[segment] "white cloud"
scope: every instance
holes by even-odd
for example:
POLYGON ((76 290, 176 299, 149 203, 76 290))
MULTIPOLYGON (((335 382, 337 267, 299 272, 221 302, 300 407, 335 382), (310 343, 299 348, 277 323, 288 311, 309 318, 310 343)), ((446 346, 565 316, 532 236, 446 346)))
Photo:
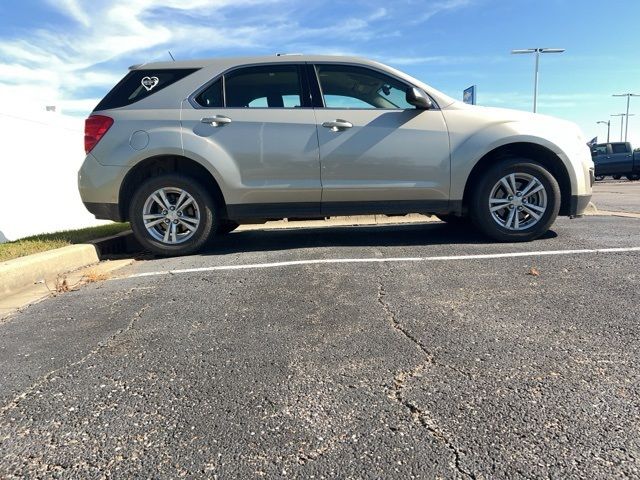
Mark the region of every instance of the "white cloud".
POLYGON ((441 1, 431 2, 427 5, 424 5, 424 2, 420 2, 416 5, 415 10, 416 15, 412 21, 413 24, 422 23, 441 13, 467 7, 477 2, 477 0, 443 0, 441 1))
MULTIPOLYGON (((90 2, 79 0, 46 0, 51 6, 72 20, 72 25, 63 30, 37 29, 18 39, 4 39, 0 46, 0 99, 10 99, 19 85, 22 94, 31 87, 31 92, 21 100, 38 104, 63 104, 76 109, 95 104, 96 99, 84 99, 88 90, 98 88, 101 92, 116 83, 123 73, 122 58, 129 57, 128 63, 140 63, 168 57, 168 49, 178 58, 196 55, 200 52, 246 49, 264 50, 264 45, 292 48, 298 45, 322 45, 322 39, 330 38, 334 43, 338 40, 364 40, 394 34, 383 29, 372 28, 372 24, 387 18, 388 12, 385 7, 372 7, 357 15, 344 17, 330 24, 311 27, 301 24, 295 19, 296 9, 301 5, 292 0, 99 0, 90 2)), ((16 102, 7 101, 3 106, 3 111, 16 102)))

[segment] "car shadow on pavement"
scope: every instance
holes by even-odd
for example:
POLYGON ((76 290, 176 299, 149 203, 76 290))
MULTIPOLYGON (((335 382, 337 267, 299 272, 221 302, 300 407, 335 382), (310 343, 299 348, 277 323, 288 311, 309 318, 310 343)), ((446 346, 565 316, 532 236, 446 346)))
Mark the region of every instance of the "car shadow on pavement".
MULTIPOLYGON (((442 223, 427 223, 423 224, 403 224, 389 225, 319 227, 239 231, 218 238, 201 253, 205 255, 210 254, 214 255, 261 251, 280 251, 307 248, 338 247, 397 247, 451 244, 492 244, 496 242, 467 227, 457 227, 442 223)), ((558 237, 555 232, 549 231, 537 241, 558 237)))

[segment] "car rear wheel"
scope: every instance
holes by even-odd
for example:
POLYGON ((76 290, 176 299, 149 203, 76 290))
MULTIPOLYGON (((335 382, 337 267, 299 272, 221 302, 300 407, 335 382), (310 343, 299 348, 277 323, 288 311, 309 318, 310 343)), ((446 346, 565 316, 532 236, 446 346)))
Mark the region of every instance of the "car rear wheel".
POLYGON ((627 179, 630 181, 636 181, 640 179, 640 175, 636 174, 631 174, 633 175, 627 175, 627 179))
POLYGON ((622 176, 620 175, 613 175, 612 178, 616 180, 620 180, 622 176))
POLYGON ((561 197, 558 183, 551 173, 541 165, 532 160, 521 158, 505 159, 491 168, 483 175, 473 189, 469 204, 469 209, 473 223, 486 235, 498 241, 530 241, 546 233, 558 215, 561 197))
POLYGON ((135 236, 144 248, 156 254, 166 256, 174 256, 191 254, 202 248, 216 230, 218 219, 216 204, 203 186, 189 177, 175 174, 168 174, 147 179, 134 194, 130 204, 129 219, 135 236))

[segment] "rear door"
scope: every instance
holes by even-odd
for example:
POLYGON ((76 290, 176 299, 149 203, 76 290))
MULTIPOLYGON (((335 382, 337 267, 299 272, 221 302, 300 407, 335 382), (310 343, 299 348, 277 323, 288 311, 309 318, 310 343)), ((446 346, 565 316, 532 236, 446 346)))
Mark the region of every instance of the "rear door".
POLYGON ((289 215, 319 215, 321 192, 319 154, 315 117, 304 79, 304 70, 298 64, 275 64, 241 67, 228 72, 194 95, 189 102, 183 102, 182 119, 185 152, 193 151, 210 162, 225 184, 223 190, 231 218, 289 215))
POLYGON ((447 209, 450 183, 450 156, 448 131, 440 109, 419 110, 406 102, 405 94, 410 85, 381 71, 363 66, 327 63, 317 63, 312 71, 319 84, 322 106, 316 109, 321 165, 323 214, 382 212, 386 213, 413 211, 434 212, 447 209))
POLYGON ((631 171, 633 163, 633 154, 630 145, 624 142, 617 142, 615 143, 611 143, 611 153, 608 159, 609 168, 611 169, 611 173, 618 174, 623 174, 628 173, 631 171))

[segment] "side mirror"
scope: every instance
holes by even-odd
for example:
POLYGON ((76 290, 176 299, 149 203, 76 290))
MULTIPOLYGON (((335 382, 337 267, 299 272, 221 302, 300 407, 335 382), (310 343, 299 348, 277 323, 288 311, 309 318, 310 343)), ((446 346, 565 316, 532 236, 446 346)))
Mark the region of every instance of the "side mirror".
POLYGON ((426 110, 434 108, 433 103, 427 94, 418 88, 413 87, 406 91, 406 100, 409 104, 413 105, 419 109, 423 109, 426 110))

